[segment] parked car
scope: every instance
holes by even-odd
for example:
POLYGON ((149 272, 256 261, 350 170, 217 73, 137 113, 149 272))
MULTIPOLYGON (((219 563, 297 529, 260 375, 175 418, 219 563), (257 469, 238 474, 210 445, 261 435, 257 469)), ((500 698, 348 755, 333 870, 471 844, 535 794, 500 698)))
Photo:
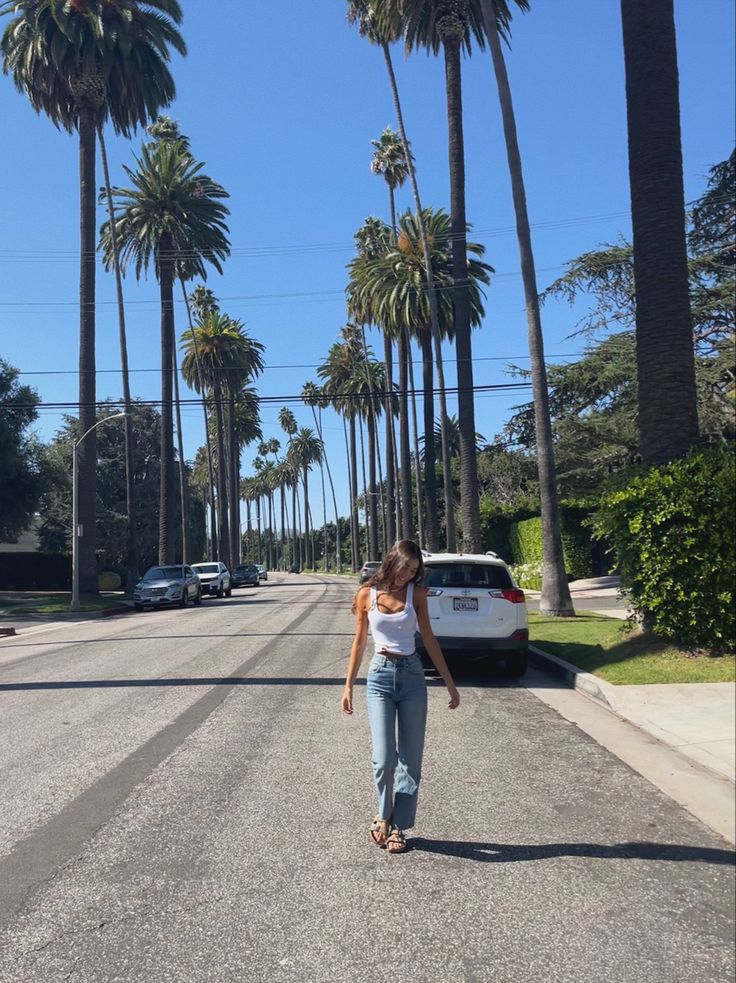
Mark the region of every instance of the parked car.
POLYGON ((376 572, 381 565, 381 561, 366 561, 361 568, 359 572, 359 582, 362 584, 366 583, 376 572))
POLYGON ((257 566, 253 564, 241 564, 236 566, 232 573, 231 582, 233 588, 250 586, 254 587, 259 585, 260 579, 257 566))
POLYGON ((268 575, 266 566, 261 564, 256 565, 259 575, 259 579, 263 581, 268 581, 268 575))
POLYGON ((134 609, 138 611, 176 604, 181 607, 187 607, 190 601, 199 606, 202 598, 200 580, 191 566, 179 564, 150 567, 134 587, 134 609))
MULTIPOLYGON (((529 633, 525 595, 516 585, 507 564, 494 554, 424 554, 425 577, 422 584, 427 596, 430 624, 444 654, 454 659, 461 658, 470 663, 481 665, 503 659, 507 676, 520 677, 525 673, 527 666, 529 633)), ((417 646, 425 661, 429 664, 418 635, 417 646)))
POLYGON ((215 595, 220 598, 224 596, 231 596, 232 590, 230 573, 224 563, 219 561, 192 564, 192 568, 198 575, 200 579, 202 594, 215 595))

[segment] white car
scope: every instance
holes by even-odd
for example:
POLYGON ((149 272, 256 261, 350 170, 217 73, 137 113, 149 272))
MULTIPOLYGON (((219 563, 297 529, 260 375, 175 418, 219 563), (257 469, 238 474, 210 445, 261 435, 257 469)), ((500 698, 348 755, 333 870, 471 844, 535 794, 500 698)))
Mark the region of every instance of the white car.
MULTIPOLYGON (((529 633, 525 595, 516 585, 507 565, 494 554, 435 554, 424 553, 423 557, 425 573, 422 583, 427 596, 430 624, 444 654, 450 657, 461 656, 470 663, 480 664, 503 659, 507 676, 522 677, 527 667, 529 633)), ((422 653, 421 638, 417 636, 417 648, 422 653)))
POLYGON ((192 568, 198 576, 200 581, 202 594, 215 595, 220 598, 224 596, 230 597, 232 592, 230 573, 224 563, 220 561, 193 563, 192 568))

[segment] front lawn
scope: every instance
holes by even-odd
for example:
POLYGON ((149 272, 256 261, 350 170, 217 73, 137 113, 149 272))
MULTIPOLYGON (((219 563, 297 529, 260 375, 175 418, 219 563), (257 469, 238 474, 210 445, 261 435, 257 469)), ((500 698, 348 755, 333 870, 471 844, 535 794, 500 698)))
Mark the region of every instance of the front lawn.
MULTIPOLYGON (((70 612, 71 593, 57 592, 48 594, 30 594, 22 599, 12 598, 0 600, 3 611, 10 614, 61 614, 70 612)), ((127 606, 121 595, 110 596, 90 595, 80 597, 80 612, 93 612, 118 607, 124 610, 127 606)))
POLYGON ((681 683, 688 682, 733 682, 736 678, 736 657, 732 655, 716 657, 700 656, 692 657, 665 639, 636 632, 627 632, 624 622, 585 611, 574 618, 555 618, 529 612, 530 639, 533 645, 613 684, 681 683))

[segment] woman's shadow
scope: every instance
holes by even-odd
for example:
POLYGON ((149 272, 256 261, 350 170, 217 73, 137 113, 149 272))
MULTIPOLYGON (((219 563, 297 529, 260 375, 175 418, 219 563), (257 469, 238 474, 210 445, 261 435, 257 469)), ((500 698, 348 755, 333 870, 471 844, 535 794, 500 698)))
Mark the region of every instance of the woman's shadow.
POLYGON ((408 842, 413 851, 442 855, 486 863, 507 863, 550 859, 563 856, 586 857, 621 860, 634 859, 677 862, 700 862, 722 865, 734 866, 735 856, 732 850, 673 844, 646 842, 631 842, 608 845, 585 843, 521 844, 444 840, 432 840, 421 837, 412 837, 408 842))

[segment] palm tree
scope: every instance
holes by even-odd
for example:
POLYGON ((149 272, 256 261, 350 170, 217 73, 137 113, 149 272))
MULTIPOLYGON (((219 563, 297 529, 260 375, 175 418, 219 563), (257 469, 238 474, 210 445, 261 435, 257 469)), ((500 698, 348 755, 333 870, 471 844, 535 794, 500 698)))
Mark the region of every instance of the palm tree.
POLYGON ((304 492, 304 542, 305 564, 308 568, 314 567, 314 559, 309 536, 310 523, 309 517, 308 474, 313 464, 319 463, 323 455, 323 444, 311 428, 300 428, 290 439, 288 455, 295 469, 301 469, 304 492))
POLYGON ((381 363, 368 357, 366 352, 366 357, 357 365, 352 388, 353 394, 363 398, 358 400, 357 411, 367 422, 368 434, 368 454, 369 474, 366 509, 369 516, 369 544, 368 549, 370 556, 376 558, 380 556, 378 537, 378 522, 376 468, 377 446, 377 421, 380 414, 380 403, 377 407, 373 400, 373 393, 384 391, 386 387, 385 370, 381 363))
POLYGON ((227 384, 226 373, 231 362, 236 360, 240 345, 240 337, 232 328, 230 318, 218 311, 211 311, 194 329, 193 334, 185 333, 181 339, 181 348, 184 353, 181 370, 186 383, 197 392, 201 392, 203 385, 212 395, 216 420, 217 458, 216 465, 219 548, 218 553, 220 560, 230 567, 231 563, 231 546, 229 530, 228 497, 225 440, 225 425, 223 402, 227 384))
MULTIPOLYGON (((570 616, 574 614, 564 563, 553 441, 539 299, 521 159, 510 87, 501 45, 501 36, 508 34, 510 15, 505 3, 483 0, 482 7, 500 102, 514 205, 527 319, 535 425, 542 533, 542 586, 540 610, 549 615, 570 616)), ((522 10, 528 7, 526 0, 515 0, 522 10)))
MULTIPOLYGON (((183 17, 177 0, 147 0, 145 6, 133 0, 82 0, 62 5, 54 0, 5 0, 0 7, 0 15, 12 16, 0 42, 4 73, 11 74, 18 90, 25 93, 35 111, 45 113, 57 127, 78 132, 80 152, 80 280, 79 429, 83 434, 96 422, 95 327, 95 276, 96 198, 95 153, 97 127, 108 118, 116 132, 127 136, 154 117, 160 108, 171 102, 176 92, 167 64, 170 47, 185 55, 186 47, 177 27, 183 17)), ((86 533, 80 539, 80 585, 83 592, 97 592, 95 517, 96 509, 96 435, 93 429, 78 450, 78 498, 79 520, 86 533)), ((135 564, 133 465, 132 435, 129 415, 126 422, 126 492, 128 515, 128 570, 135 564)), ((131 409, 124 321, 119 320, 125 411, 131 409)))
MULTIPOLYGON (((406 133, 400 99, 389 45, 401 37, 402 25, 399 6, 394 2, 384 3, 380 0, 348 0, 348 21, 358 24, 361 35, 382 48, 383 54, 412 190, 422 245, 433 344, 438 381, 442 430, 442 452, 445 499, 452 501, 452 488, 449 443, 447 432, 447 412, 445 402, 445 388, 441 341, 442 334, 440 325, 430 256, 431 252, 429 238, 423 222, 424 211, 421 203, 414 159, 406 133)), ((448 550, 456 550, 456 537, 454 511, 450 509, 446 516, 446 534, 448 550)))
POLYGON ((106 263, 111 261, 111 231, 113 224, 123 266, 133 261, 137 279, 153 263, 160 289, 161 307, 161 370, 162 392, 161 428, 161 482, 159 516, 159 563, 169 562, 172 554, 171 506, 173 491, 173 379, 174 323, 173 287, 180 257, 186 257, 187 270, 203 278, 206 274, 205 262, 221 272, 221 261, 230 253, 225 218, 229 209, 220 201, 228 196, 227 192, 202 171, 202 167, 178 141, 160 140, 143 145, 136 171, 123 167, 133 186, 129 188, 114 188, 111 193, 117 204, 114 224, 106 222, 100 231, 106 263))
POLYGON ((626 87, 636 310, 636 337, 640 447, 645 463, 662 464, 684 455, 699 439, 693 341, 686 245, 677 60, 673 0, 651 0, 647 5, 621 0, 626 87))
MULTIPOLYGON (((422 353, 424 397, 425 460, 424 483, 427 523, 427 546, 433 550, 438 548, 437 509, 435 483, 434 412, 431 317, 428 292, 420 288, 426 275, 420 224, 412 212, 400 216, 398 238, 395 247, 376 257, 359 256, 349 264, 348 304, 350 309, 368 316, 384 330, 398 332, 405 326, 418 338, 422 353)), ((426 209, 421 221, 431 244, 430 267, 435 288, 437 315, 442 335, 452 339, 454 322, 453 293, 453 263, 450 243, 452 222, 445 211, 426 209)), ((488 283, 492 268, 481 260, 485 250, 480 244, 470 243, 466 247, 471 257, 468 265, 471 326, 480 324, 483 314, 481 284, 488 283)), ((445 482, 446 514, 452 513, 451 469, 448 464, 444 469, 449 477, 445 482)))
MULTIPOLYGON (((324 448, 324 442, 321 418, 322 414, 322 408, 329 403, 321 389, 312 382, 306 382, 302 389, 302 396, 306 405, 311 407, 319 438, 324 448)), ((339 530, 339 518, 335 490, 328 458, 325 450, 320 466, 321 473, 326 469, 334 507, 336 528, 336 572, 341 573, 340 535, 339 530)), ((325 563, 327 556, 327 527, 324 485, 324 474, 322 473, 323 510, 324 520, 325 563)))
POLYGON ((376 19, 386 35, 392 38, 401 29, 407 50, 424 46, 436 54, 442 49, 444 55, 449 143, 450 189, 455 338, 457 354, 458 406, 462 440, 460 472, 463 549, 469 553, 480 550, 480 521, 476 456, 474 446, 475 431, 471 333, 471 314, 466 247, 465 176, 461 81, 461 51, 471 49, 471 34, 483 48, 484 36, 479 0, 374 0, 376 19))
MULTIPOLYGON (((301 561, 299 541, 297 533, 297 510, 296 501, 298 472, 294 471, 293 462, 289 459, 287 450, 286 466, 290 474, 289 486, 292 491, 292 546, 291 565, 301 569, 301 561)), ((288 407, 282 407, 278 414, 278 423, 290 439, 297 433, 298 427, 294 414, 288 407)))

